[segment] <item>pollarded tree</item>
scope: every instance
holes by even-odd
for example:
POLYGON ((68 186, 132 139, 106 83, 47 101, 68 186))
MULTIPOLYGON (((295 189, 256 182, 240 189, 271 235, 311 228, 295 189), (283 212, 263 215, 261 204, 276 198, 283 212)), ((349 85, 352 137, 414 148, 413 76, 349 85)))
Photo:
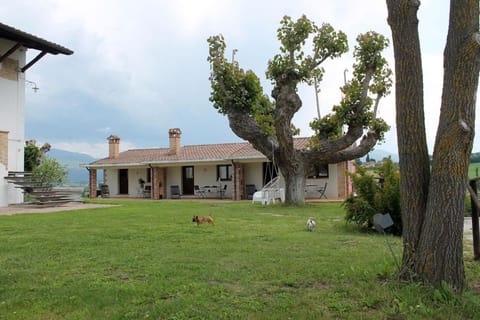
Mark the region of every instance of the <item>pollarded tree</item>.
POLYGON ((50 150, 51 146, 49 143, 44 143, 44 145, 40 148, 36 146, 36 140, 27 140, 24 149, 24 171, 31 171, 39 165, 40 165, 42 159, 46 153, 50 150))
POLYGON ((271 160, 275 159, 276 164, 285 179, 285 201, 290 204, 304 204, 305 175, 316 164, 327 164, 356 159, 368 153, 389 128, 382 119, 376 117, 376 112, 380 99, 389 93, 391 82, 391 72, 381 52, 388 46, 388 40, 373 31, 358 36, 354 52, 353 78, 341 89, 344 96, 341 102, 333 108, 333 113, 312 121, 310 125, 314 133, 307 148, 299 150, 295 148, 293 136, 299 132, 292 124, 292 119, 302 106, 302 102, 298 94, 298 85, 304 83, 311 85, 314 80, 320 81, 324 72, 322 65, 326 60, 338 57, 348 50, 347 37, 343 32, 334 30, 328 23, 319 27, 304 16, 295 21, 286 15, 282 20, 277 36, 281 44, 279 53, 269 61, 266 76, 272 81, 273 87, 272 94, 273 102, 264 94, 258 77, 250 70, 244 72, 236 61, 228 61, 225 57, 226 44, 222 35, 209 37, 209 60, 211 67, 210 79, 212 88, 210 100, 219 113, 227 115, 230 127, 236 135, 248 141, 258 150, 271 160), (311 54, 305 54, 306 41, 311 41, 311 54))
POLYGON ((388 18, 393 37, 396 73, 396 96, 397 130, 401 178, 401 193, 404 249, 401 274, 403 278, 439 285, 444 281, 459 292, 466 287, 463 260, 463 218, 469 159, 473 143, 476 100, 480 65, 479 0, 451 0, 449 28, 444 55, 444 67, 443 88, 439 122, 432 160, 432 165, 430 170, 425 131, 423 103, 423 78, 417 14, 420 4, 420 0, 387 0, 388 18))

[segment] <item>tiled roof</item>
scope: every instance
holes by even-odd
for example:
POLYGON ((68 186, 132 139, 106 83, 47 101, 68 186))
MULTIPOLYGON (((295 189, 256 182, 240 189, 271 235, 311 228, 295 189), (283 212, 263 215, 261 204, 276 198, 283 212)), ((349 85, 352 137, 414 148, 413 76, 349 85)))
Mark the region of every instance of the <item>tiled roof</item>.
MULTIPOLYGON (((258 151, 248 142, 242 142, 238 143, 211 144, 182 146, 177 154, 170 154, 170 148, 164 148, 136 149, 129 150, 119 153, 118 157, 113 159, 105 158, 91 163, 86 167, 98 167, 107 166, 130 165, 165 164, 183 162, 216 162, 228 160, 233 160, 264 159, 266 158, 262 153, 258 151)), ((305 149, 309 138, 298 138, 294 140, 297 149, 305 149)))
POLYGON ((67 48, 52 42, 43 39, 10 26, 0 23, 0 38, 4 38, 21 44, 25 47, 47 52, 51 54, 62 54, 69 55, 73 54, 73 51, 67 48))

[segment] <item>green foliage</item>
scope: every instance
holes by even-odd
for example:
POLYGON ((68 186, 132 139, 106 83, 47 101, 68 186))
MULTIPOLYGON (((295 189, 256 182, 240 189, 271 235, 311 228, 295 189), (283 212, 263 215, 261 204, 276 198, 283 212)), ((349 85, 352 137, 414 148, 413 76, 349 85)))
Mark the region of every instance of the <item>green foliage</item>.
POLYGON ((334 115, 327 115, 320 120, 316 119, 310 123, 310 127, 314 130, 317 140, 339 138, 342 134, 341 128, 345 125, 352 127, 360 127, 374 131, 378 136, 380 141, 384 140, 384 135, 390 128, 383 119, 377 118, 375 114, 376 110, 372 110, 372 106, 379 101, 379 99, 389 94, 392 83, 392 72, 389 68, 386 60, 382 55, 383 50, 387 48, 389 43, 387 39, 382 35, 372 31, 364 34, 360 34, 357 38, 357 44, 354 50, 354 57, 356 61, 353 67, 353 78, 342 89, 343 97, 339 105, 333 107, 334 115), (375 98, 370 97, 367 93, 374 94, 375 98))
MULTIPOLYGON (((376 117, 376 110, 372 110, 375 101, 375 109, 380 99, 389 94, 392 83, 392 72, 382 54, 383 50, 388 47, 390 41, 380 34, 370 31, 358 36, 353 55, 356 61, 353 67, 353 79, 342 88, 343 98, 339 105, 333 107, 334 113, 309 123, 315 134, 313 141, 317 143, 322 140, 339 138, 343 135, 342 126, 355 126, 374 131, 381 141, 389 127, 383 120, 376 117), (368 93, 376 97, 370 97, 368 93)), ((282 82, 294 86, 301 82, 311 85, 315 79, 320 82, 324 71, 321 65, 325 60, 336 58, 348 51, 347 35, 341 31, 337 31, 330 25, 326 23, 319 27, 304 15, 295 21, 290 17, 284 16, 276 33, 281 45, 280 52, 269 61, 266 76, 276 87, 282 82), (311 53, 307 54, 306 49, 309 38, 311 42, 311 53)), ((208 60, 211 66, 210 80, 212 89, 210 100, 215 108, 222 114, 229 114, 229 112, 244 112, 250 115, 263 129, 268 136, 274 134, 273 119, 274 105, 264 93, 259 79, 251 70, 245 71, 234 61, 228 61, 225 57, 226 44, 222 35, 209 37, 209 55, 208 60)))
MULTIPOLYGON (((324 24, 319 29, 315 24, 304 16, 295 21, 286 15, 281 21, 281 25, 277 32, 277 36, 281 44, 280 54, 275 55, 273 59, 269 61, 266 76, 274 82, 289 81, 293 83, 304 82, 311 85, 315 77, 320 82, 324 70, 319 66, 325 59, 338 57, 348 50, 347 37, 343 32, 334 30, 329 24, 324 24), (313 52, 307 56, 303 50, 306 42, 312 36, 313 52)), ((274 105, 263 92, 259 79, 252 70, 245 71, 239 67, 238 63, 234 61, 228 61, 225 57, 226 44, 222 34, 208 38, 209 50, 208 60, 211 66, 210 80, 212 89, 210 99, 214 107, 220 113, 225 115, 231 112, 244 112, 251 115, 255 121, 264 131, 268 135, 274 135, 273 118, 274 105)), ((298 129, 292 129, 292 135, 298 134, 298 129)))
POLYGON ((303 16, 294 22, 289 16, 285 16, 281 22, 281 26, 277 32, 277 37, 281 44, 280 50, 282 54, 277 54, 269 62, 266 74, 267 78, 272 80, 273 83, 287 80, 293 80, 292 83, 304 82, 311 85, 315 76, 318 82, 322 79, 324 70, 319 66, 322 62, 329 58, 333 59, 348 51, 347 35, 340 31, 336 32, 331 25, 325 23, 319 29, 314 22, 303 16), (308 38, 313 35, 312 44, 312 54, 306 55, 304 47, 308 38))
POLYGON ((360 197, 356 197, 350 196, 345 200, 344 205, 346 212, 345 218, 348 222, 353 223, 366 228, 372 228, 372 219, 373 215, 377 213, 375 209, 369 202, 364 199, 360 197))
POLYGON ((273 133, 273 105, 269 99, 264 93, 259 79, 252 70, 245 71, 239 67, 238 63, 234 61, 229 62, 225 57, 226 44, 222 35, 209 37, 207 41, 209 45, 209 56, 207 59, 211 66, 211 73, 209 78, 212 89, 210 99, 214 107, 220 113, 225 115, 231 112, 240 112, 250 114, 255 120, 264 130, 268 134, 273 133))
POLYGON ((40 148, 36 146, 36 140, 28 140, 24 148, 24 171, 31 171, 35 168, 40 164, 42 160, 44 155, 50 150, 51 146, 49 143, 46 143, 40 148))
POLYGON ((24 170, 27 171, 33 171, 34 168, 38 166, 39 162, 40 153, 40 149, 34 144, 26 144, 24 148, 24 170))
POLYGON ((49 157, 43 157, 43 158, 39 166, 38 166, 33 169, 33 176, 34 180, 40 182, 42 185, 47 187, 64 183, 66 180, 68 172, 65 166, 63 166, 54 159, 49 157))
POLYGON ((347 212, 345 218, 347 221, 358 225, 364 228, 372 228, 373 224, 373 216, 377 213, 388 213, 391 215, 394 225, 386 231, 397 235, 401 235, 402 229, 400 199, 400 176, 398 170, 390 159, 383 161, 383 163, 375 170, 374 175, 361 166, 356 166, 356 173, 351 174, 353 182, 357 195, 348 197, 343 204, 347 212))
POLYGON ((378 174, 381 180, 380 189, 375 195, 375 206, 379 213, 388 213, 391 215, 394 225, 388 231, 396 235, 401 235, 402 231, 401 209, 400 198, 400 174, 398 169, 390 159, 384 161, 383 162, 378 169, 378 174))

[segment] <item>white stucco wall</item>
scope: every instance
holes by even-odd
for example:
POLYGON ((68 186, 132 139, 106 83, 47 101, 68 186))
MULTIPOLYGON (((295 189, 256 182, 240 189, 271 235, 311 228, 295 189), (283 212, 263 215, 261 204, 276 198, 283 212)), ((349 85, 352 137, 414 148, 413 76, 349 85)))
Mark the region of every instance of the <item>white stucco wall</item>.
POLYGON ((263 173, 263 163, 248 163, 244 165, 245 179, 245 185, 250 184, 254 184, 257 190, 260 190, 263 186, 264 185, 263 180, 264 180, 263 173))
MULTIPOLYGON (((118 169, 106 169, 104 173, 104 183, 108 185, 109 189, 110 195, 118 195, 119 193, 118 178, 118 169)), ((102 184, 99 181, 98 184, 102 184)))
POLYGON ((329 167, 329 176, 327 189, 325 195, 330 199, 337 199, 338 197, 338 171, 337 169, 338 165, 336 164, 330 164, 329 167))
POLYGON ((181 167, 170 167, 168 168, 167 169, 167 186, 166 184, 167 190, 167 198, 171 198, 170 186, 173 185, 177 185, 181 188, 179 189, 182 190, 181 171, 181 167))
POLYGON ((142 178, 146 183, 147 179, 147 168, 134 168, 128 170, 129 190, 128 192, 130 197, 141 197, 143 193, 143 190, 139 182, 139 179, 142 178))
POLYGON ((200 186, 213 185, 217 184, 216 180, 217 172, 216 174, 217 166, 215 165, 198 165, 194 166, 194 184, 200 186))
MULTIPOLYGON (((18 72, 18 80, 7 79, 0 76, 0 97, 1 101, 0 114, 0 130, 9 132, 8 139, 8 167, 6 171, 24 171, 24 143, 25 119, 24 115, 25 95, 25 75, 18 72)), ((16 188, 11 184, 7 184, 4 178, 5 172, 0 172, 1 175, 0 180, 0 206, 6 206, 9 204, 19 203, 23 202, 23 195, 20 189, 16 188)), ((18 61, 19 66, 25 65, 25 49, 20 49, 8 57, 18 61)), ((2 39, 0 39, 0 53, 4 53, 15 45, 13 42, 2 39)), ((0 68, 4 68, 1 63, 0 68)))
POLYGON ((330 199, 338 199, 338 175, 337 164, 329 164, 328 168, 329 172, 328 178, 322 178, 308 179, 306 180, 307 190, 308 191, 306 195, 307 198, 317 198, 319 195, 319 193, 315 191, 317 188, 311 186, 314 185, 320 187, 324 186, 325 182, 327 182, 327 189, 325 195, 330 199))

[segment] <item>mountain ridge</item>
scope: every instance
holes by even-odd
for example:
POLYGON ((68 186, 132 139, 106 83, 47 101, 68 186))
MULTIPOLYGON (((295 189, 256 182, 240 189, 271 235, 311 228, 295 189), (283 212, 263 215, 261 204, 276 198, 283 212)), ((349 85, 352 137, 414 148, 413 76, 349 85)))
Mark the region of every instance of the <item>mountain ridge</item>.
MULTIPOLYGON (((87 169, 79 167, 82 164, 87 164, 96 161, 97 159, 87 154, 75 152, 52 148, 46 155, 58 161, 61 165, 66 167, 68 173, 67 176, 67 185, 75 185, 88 186, 89 180, 89 173, 87 169)), ((102 181, 103 177, 102 172, 99 172, 100 176, 97 176, 98 181, 102 181)))

